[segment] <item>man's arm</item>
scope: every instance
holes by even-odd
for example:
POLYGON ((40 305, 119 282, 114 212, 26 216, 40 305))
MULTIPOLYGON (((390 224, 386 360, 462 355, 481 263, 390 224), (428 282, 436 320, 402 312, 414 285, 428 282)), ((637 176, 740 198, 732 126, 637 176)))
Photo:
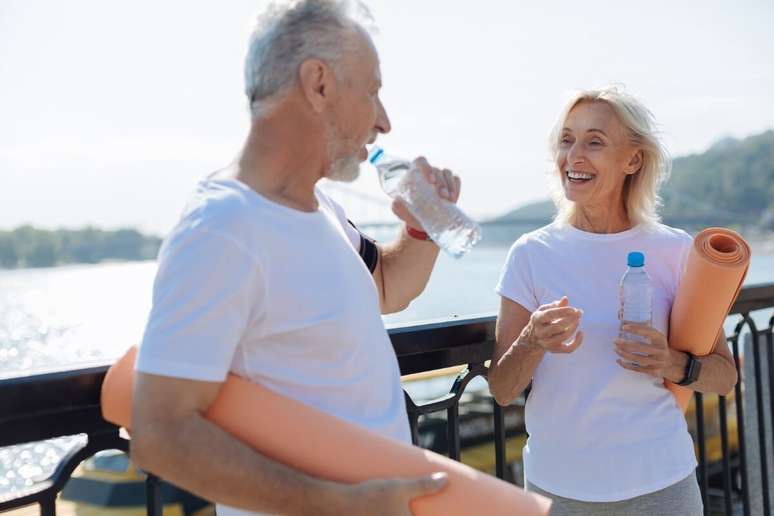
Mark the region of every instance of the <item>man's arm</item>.
POLYGON ((132 428, 131 457, 138 466, 214 502, 255 511, 293 515, 311 514, 324 515, 377 513, 382 514, 410 514, 408 502, 413 497, 436 492, 444 485, 445 477, 424 477, 416 479, 375 480, 352 485, 335 483, 312 477, 263 456, 207 420, 202 415, 214 400, 220 388, 221 383, 186 380, 137 372, 135 387, 132 428))
MULTIPOLYGON (((373 274, 379 294, 382 313, 393 313, 405 309, 424 289, 429 279, 439 252, 438 246, 430 240, 420 240, 410 236, 405 227, 396 241, 390 244, 379 246, 379 260, 373 274)), ((417 158, 413 163, 430 183, 434 184, 440 197, 456 203, 460 192, 460 179, 447 169, 438 169, 433 167, 423 158, 417 158)), ((410 213, 402 201, 396 199, 393 203, 393 212, 409 227, 421 231, 421 225, 410 213)))

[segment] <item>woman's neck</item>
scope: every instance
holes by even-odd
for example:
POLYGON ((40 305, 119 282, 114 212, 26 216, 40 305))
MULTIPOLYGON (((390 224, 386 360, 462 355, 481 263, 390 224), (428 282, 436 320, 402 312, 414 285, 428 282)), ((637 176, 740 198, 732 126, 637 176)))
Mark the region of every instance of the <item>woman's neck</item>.
POLYGON ((622 201, 611 205, 597 206, 586 206, 576 204, 573 214, 570 219, 570 223, 576 228, 587 232, 601 234, 608 234, 617 233, 631 229, 632 225, 622 201))

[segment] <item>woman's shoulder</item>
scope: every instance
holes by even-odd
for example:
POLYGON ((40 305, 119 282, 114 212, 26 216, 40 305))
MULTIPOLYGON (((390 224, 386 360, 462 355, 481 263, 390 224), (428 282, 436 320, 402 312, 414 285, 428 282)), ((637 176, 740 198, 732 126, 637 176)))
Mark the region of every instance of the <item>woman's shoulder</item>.
POLYGON ((554 222, 545 226, 523 234, 512 244, 511 251, 523 249, 535 249, 551 247, 552 243, 556 240, 558 235, 561 231, 561 227, 554 222))
POLYGON ((644 230, 647 236, 657 240, 660 245, 671 245, 680 248, 691 245, 693 241, 693 237, 689 233, 682 229, 669 226, 659 222, 645 228, 644 230))

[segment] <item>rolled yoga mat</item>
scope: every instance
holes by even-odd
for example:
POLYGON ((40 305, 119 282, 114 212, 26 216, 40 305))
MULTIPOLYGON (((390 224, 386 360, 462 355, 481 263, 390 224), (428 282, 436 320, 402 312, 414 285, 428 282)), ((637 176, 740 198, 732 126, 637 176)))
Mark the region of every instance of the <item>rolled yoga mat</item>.
MULTIPOLYGON (((740 291, 749 266, 751 252, 748 243, 736 232, 722 228, 707 228, 696 235, 673 305, 670 318, 669 343, 671 347, 700 357, 712 353, 724 322, 740 291)), ((678 405, 686 412, 693 390, 666 381, 666 386, 675 395, 678 405)))
MULTIPOLYGON (((235 437, 266 456, 317 477, 348 483, 377 478, 422 476, 439 471, 448 472, 448 483, 441 493, 412 500, 411 509, 416 516, 465 516, 477 514, 492 516, 535 516, 548 514, 551 503, 547 498, 527 492, 513 485, 440 455, 378 434, 327 414, 234 375, 229 375, 218 396, 204 416, 235 437)), ((107 373, 102 386, 101 406, 104 419, 130 430, 131 410, 136 348, 131 348, 107 373)))

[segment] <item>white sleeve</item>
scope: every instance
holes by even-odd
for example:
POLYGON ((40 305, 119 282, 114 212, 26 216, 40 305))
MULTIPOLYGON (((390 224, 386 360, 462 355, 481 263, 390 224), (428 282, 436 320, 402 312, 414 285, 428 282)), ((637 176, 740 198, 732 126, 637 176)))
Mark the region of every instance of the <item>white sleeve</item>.
POLYGON ((203 229, 190 229, 173 236, 159 258, 159 267, 153 288, 153 304, 137 359, 136 370, 146 373, 206 381, 224 381, 230 369, 234 354, 248 324, 264 306, 264 284, 258 262, 239 242, 227 235, 203 229))
POLYGON ((531 269, 528 257, 526 241, 521 238, 514 243, 509 252, 502 269, 498 283, 495 289, 497 293, 517 303, 530 312, 534 312, 539 306, 535 292, 531 269))
POLYGON ((689 234, 687 232, 681 231, 681 245, 678 257, 677 281, 674 287, 674 291, 673 295, 676 295, 683 277, 686 271, 687 264, 690 253, 693 246, 693 237, 689 234))
POLYGON ((361 235, 358 229, 352 225, 347 217, 343 207, 325 193, 321 188, 317 187, 316 190, 319 201, 327 204, 332 209, 344 230, 355 251, 360 252, 361 239, 361 235))

